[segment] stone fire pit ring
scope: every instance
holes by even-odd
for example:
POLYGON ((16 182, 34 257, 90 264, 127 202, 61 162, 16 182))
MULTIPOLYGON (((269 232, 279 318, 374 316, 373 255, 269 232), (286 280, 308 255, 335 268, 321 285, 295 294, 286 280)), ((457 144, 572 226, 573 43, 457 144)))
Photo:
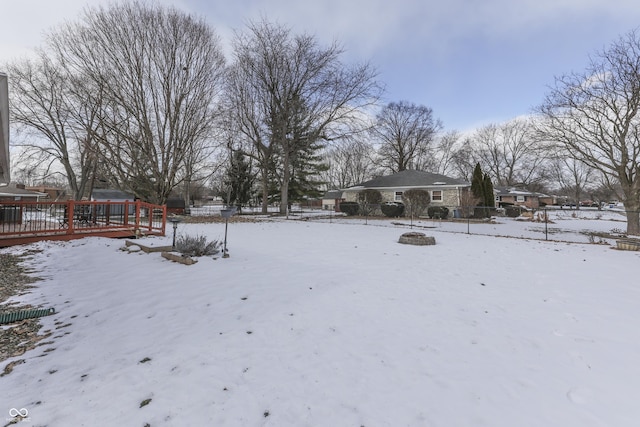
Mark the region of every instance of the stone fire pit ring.
POLYGON ((427 236, 423 233, 417 232, 408 232, 401 235, 398 242, 402 244, 421 245, 434 245, 436 244, 434 236, 427 236))

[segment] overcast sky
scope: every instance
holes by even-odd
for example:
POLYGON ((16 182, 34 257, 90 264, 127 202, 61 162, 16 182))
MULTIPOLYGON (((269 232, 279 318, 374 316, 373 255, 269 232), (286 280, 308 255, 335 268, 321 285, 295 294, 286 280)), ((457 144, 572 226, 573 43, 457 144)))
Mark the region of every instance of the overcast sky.
MULTIPOLYGON (((378 70, 380 79, 386 86, 385 101, 408 101, 432 108, 447 130, 467 131, 489 123, 498 123, 529 112, 533 106, 541 102, 554 77, 568 72, 584 70, 590 54, 605 47, 620 36, 640 26, 640 4, 635 0, 294 0, 159 0, 160 4, 170 5, 205 18, 226 44, 235 30, 242 29, 247 20, 258 20, 261 16, 290 26, 296 32, 307 32, 316 36, 323 44, 338 40, 345 49, 344 62, 370 61, 378 70)), ((96 0, 4 0, 1 7, 0 44, 0 63, 26 55, 35 47, 43 45, 43 33, 67 20, 76 20, 83 7, 109 3, 96 0)))

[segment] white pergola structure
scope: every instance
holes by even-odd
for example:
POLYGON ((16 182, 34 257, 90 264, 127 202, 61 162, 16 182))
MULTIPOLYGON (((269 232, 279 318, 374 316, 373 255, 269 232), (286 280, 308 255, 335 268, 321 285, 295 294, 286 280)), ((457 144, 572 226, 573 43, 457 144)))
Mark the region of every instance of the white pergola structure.
POLYGON ((5 184, 10 182, 9 157, 9 112, 8 89, 8 81, 6 73, 0 73, 0 184, 5 184))

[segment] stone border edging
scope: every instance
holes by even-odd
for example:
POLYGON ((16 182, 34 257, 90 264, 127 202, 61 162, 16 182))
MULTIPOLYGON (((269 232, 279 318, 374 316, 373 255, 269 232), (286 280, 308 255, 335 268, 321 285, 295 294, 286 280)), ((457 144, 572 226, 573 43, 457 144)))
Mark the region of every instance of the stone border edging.
POLYGON ((196 263, 197 263, 197 259, 193 259, 189 257, 178 254, 172 252, 162 251, 161 254, 162 257, 171 261, 177 262, 186 265, 192 265, 196 263))

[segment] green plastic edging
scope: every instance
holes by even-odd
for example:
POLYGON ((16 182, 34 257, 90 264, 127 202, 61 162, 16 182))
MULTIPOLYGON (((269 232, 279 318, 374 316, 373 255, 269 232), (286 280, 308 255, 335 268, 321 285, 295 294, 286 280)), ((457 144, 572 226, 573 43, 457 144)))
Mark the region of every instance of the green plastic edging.
POLYGON ((12 323, 26 319, 41 317, 51 315, 55 313, 55 308, 49 308, 47 309, 38 309, 24 310, 8 313, 0 313, 0 324, 12 323))

